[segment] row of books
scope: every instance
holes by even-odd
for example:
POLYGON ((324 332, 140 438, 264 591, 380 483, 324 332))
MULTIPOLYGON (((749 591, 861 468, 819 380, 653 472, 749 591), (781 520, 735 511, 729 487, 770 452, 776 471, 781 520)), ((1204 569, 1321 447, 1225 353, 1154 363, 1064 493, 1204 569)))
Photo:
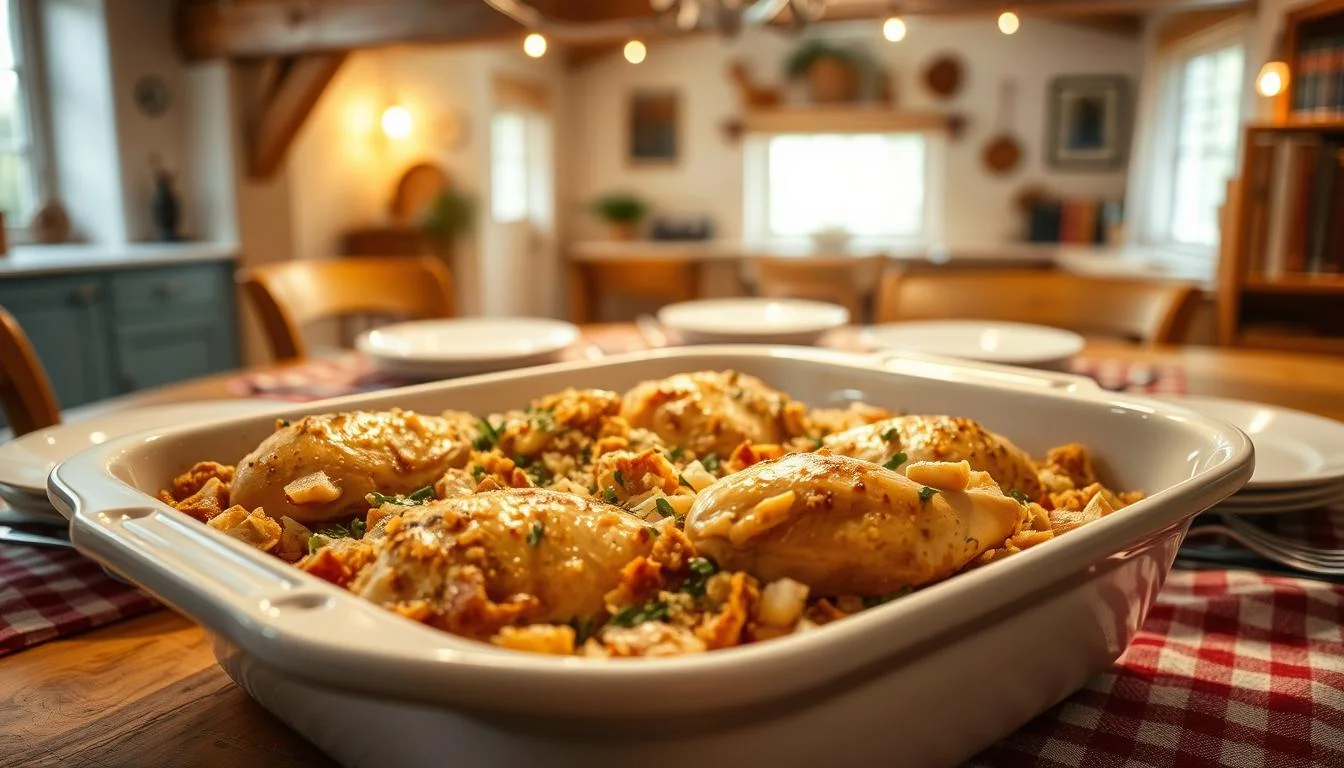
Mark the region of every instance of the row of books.
POLYGON ((1291 113, 1295 119, 1320 120, 1344 117, 1344 35, 1306 41, 1302 45, 1293 68, 1296 83, 1292 87, 1291 113))
POLYGON ((1118 231, 1123 222, 1123 207, 1118 201, 1109 201, 1090 198, 1064 198, 1032 201, 1028 210, 1028 241, 1042 243, 1083 244, 1107 244, 1116 242, 1119 236, 1118 231))
POLYGON ((1344 273, 1344 137, 1290 136, 1269 137, 1252 147, 1247 177, 1251 186, 1246 217, 1249 274, 1274 277, 1287 273, 1344 273))

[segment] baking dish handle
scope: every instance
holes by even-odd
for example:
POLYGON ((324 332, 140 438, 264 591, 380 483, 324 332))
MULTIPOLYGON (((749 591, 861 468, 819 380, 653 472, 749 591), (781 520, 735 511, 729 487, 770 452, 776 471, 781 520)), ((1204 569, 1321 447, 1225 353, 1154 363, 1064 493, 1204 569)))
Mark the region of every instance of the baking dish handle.
POLYGON ((886 370, 928 378, 985 382, 1022 388, 1067 391, 1099 391, 1100 387, 1095 380, 1082 375, 1065 372, 1003 365, 903 351, 881 350, 867 355, 871 364, 886 370))

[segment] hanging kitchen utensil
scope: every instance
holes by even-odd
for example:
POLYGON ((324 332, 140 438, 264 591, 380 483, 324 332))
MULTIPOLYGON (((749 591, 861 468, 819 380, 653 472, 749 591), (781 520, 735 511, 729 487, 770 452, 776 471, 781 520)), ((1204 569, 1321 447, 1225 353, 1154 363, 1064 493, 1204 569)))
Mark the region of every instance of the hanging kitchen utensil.
POLYGON ((960 89, 963 78, 963 66, 959 58, 951 54, 943 54, 931 62, 924 72, 924 82, 930 93, 940 100, 947 100, 953 97, 960 89))
POLYGON ((1000 88, 999 122, 998 133, 986 144, 983 154, 984 165, 994 175, 1005 175, 1015 170, 1021 162, 1023 151, 1020 143, 1013 133, 1013 110, 1016 92, 1015 83, 1011 80, 1004 80, 1000 88))

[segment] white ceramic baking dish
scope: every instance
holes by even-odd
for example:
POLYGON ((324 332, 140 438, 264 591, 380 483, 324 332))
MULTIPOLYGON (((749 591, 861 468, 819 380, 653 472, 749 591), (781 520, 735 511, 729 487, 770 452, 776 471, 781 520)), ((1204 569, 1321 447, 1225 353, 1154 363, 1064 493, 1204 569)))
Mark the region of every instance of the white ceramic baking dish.
POLYGON ((1192 517, 1235 491, 1251 476, 1251 442, 1234 428, 1163 403, 1105 392, 1076 377, 910 357, 868 358, 805 348, 700 347, 549 366, 314 403, 277 412, 289 416, 354 408, 499 411, 567 386, 624 389, 642 380, 690 370, 734 368, 757 376, 815 406, 857 399, 913 413, 952 413, 977 418, 1036 455, 1061 442, 1080 441, 1094 448, 1105 478, 1118 488, 1146 490, 1150 498, 1056 540, 818 630, 746 647, 672 659, 603 661, 515 653, 454 637, 404 619, 223 536, 156 501, 150 495, 197 459, 235 462, 272 430, 274 415, 164 429, 111 442, 67 460, 52 474, 51 498, 70 519, 76 546, 208 628, 221 666, 258 701, 347 766, 519 764, 866 764, 936 766, 965 760, 1077 689, 1119 657, 1145 617, 1192 517))

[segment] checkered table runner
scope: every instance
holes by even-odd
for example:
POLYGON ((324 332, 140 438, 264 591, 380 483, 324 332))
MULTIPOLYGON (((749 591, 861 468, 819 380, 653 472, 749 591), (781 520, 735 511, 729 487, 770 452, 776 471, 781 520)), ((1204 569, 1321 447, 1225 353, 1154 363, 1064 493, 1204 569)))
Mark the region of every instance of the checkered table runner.
POLYGON ((93 628, 155 609, 159 604, 144 594, 111 578, 96 564, 73 550, 0 544, 0 656, 53 639, 93 628))

